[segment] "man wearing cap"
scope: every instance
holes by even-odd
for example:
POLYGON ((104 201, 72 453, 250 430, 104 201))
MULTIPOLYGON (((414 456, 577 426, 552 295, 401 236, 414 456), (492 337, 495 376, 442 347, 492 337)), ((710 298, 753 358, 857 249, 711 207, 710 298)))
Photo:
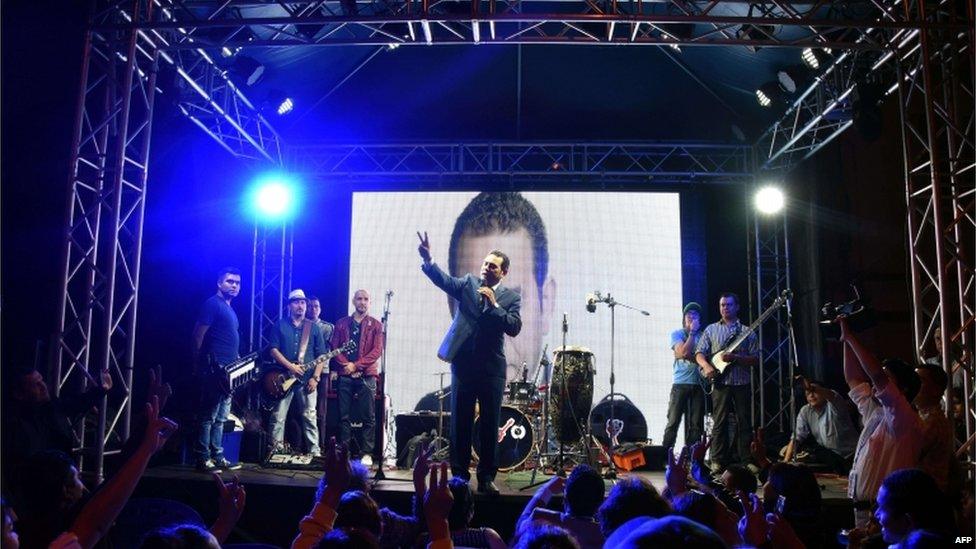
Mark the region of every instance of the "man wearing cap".
MULTIPOLYGON (((322 332, 310 321, 305 318, 307 299, 302 289, 295 289, 288 294, 288 317, 279 319, 269 334, 270 354, 277 366, 296 376, 301 376, 304 372, 302 365, 327 353, 327 347, 322 338, 322 332)), ((314 372, 306 384, 295 383, 282 399, 278 402, 270 419, 273 442, 273 453, 277 453, 284 449, 284 425, 290 405, 295 399, 302 408, 302 432, 311 453, 315 455, 320 454, 318 430, 316 420, 317 389, 325 363, 324 361, 315 365, 314 372)))
POLYGON ((341 442, 348 444, 352 436, 357 444, 350 447, 354 459, 361 459, 365 466, 373 465, 370 455, 373 451, 375 435, 374 402, 379 374, 379 360, 384 348, 383 324, 377 319, 368 315, 370 296, 366 290, 360 289, 354 292, 352 303, 354 310, 352 315, 337 320, 332 337, 332 347, 337 348, 352 340, 356 345, 351 351, 337 355, 334 362, 339 403, 339 422, 341 442), (357 431, 353 431, 354 424, 361 425, 357 431))
POLYGON ((663 438, 663 444, 666 449, 674 446, 682 415, 685 419, 686 446, 700 439, 703 431, 704 397, 702 382, 694 356, 701 325, 701 306, 695 302, 690 302, 683 309, 683 327, 672 332, 670 342, 674 357, 673 370, 673 384, 671 390, 667 415, 667 423, 663 438))

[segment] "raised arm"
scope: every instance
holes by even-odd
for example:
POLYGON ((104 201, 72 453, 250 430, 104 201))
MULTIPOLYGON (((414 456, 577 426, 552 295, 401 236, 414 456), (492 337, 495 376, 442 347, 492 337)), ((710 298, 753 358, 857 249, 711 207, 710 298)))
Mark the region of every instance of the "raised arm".
POLYGON ((869 380, 878 392, 887 386, 888 378, 877 358, 869 351, 863 345, 850 330, 846 318, 841 317, 837 320, 841 330, 841 340, 845 345, 844 371, 849 387, 853 388, 859 384, 869 380))
POLYGON ((159 399, 154 395, 146 405, 147 426, 142 443, 134 454, 123 464, 122 468, 93 495, 91 499, 83 508, 71 526, 70 531, 77 536, 79 545, 85 549, 93 547, 107 532, 127 502, 144 472, 150 459, 165 443, 168 438, 178 427, 176 423, 164 417, 159 417, 159 399))

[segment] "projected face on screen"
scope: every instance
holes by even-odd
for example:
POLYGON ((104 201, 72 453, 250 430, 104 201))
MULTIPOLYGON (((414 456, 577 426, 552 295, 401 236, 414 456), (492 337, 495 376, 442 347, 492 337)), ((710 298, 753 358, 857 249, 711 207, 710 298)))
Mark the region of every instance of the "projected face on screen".
MULTIPOLYGON (((480 193, 468 204, 456 220, 449 249, 450 275, 459 277, 469 273, 478 275, 485 252, 495 249, 505 252, 510 258, 509 272, 503 281, 504 285, 520 294, 522 298, 521 316, 523 325, 521 333, 515 338, 506 336, 505 349, 509 380, 520 378, 524 364, 531 374, 540 360, 544 336, 548 334, 554 304, 552 299, 555 283, 548 275, 548 242, 544 224, 535 207, 519 193, 480 193)), ((449 298, 450 311, 453 317, 455 303, 449 298)))

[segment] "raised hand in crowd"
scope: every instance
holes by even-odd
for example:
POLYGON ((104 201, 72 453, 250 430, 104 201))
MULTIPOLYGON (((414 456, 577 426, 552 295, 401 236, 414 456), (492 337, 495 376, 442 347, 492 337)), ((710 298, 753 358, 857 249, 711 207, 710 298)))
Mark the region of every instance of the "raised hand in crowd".
POLYGON ((160 407, 159 396, 153 394, 145 406, 146 428, 141 442, 136 450, 125 462, 116 475, 110 479, 97 491, 83 508, 69 529, 69 533, 76 535, 79 546, 86 549, 95 545, 107 532, 125 505, 146 468, 150 459, 178 429, 178 425, 173 421, 160 415, 160 407))
POLYGON ((681 451, 680 455, 676 458, 673 447, 667 450, 667 465, 665 473, 665 479, 668 492, 668 497, 672 499, 686 492, 687 492, 688 465, 687 465, 690 452, 690 448, 686 445, 681 451))
POLYGON ((799 538, 788 520, 776 513, 767 513, 765 517, 767 524, 767 537, 771 547, 778 549, 804 549, 805 545, 799 538))
POLYGON ((162 378, 160 368, 149 368, 149 380, 147 396, 147 400, 154 396, 158 397, 159 403, 159 411, 163 410, 169 398, 172 394, 172 389, 169 383, 162 383, 162 378))
POLYGON ((764 436, 763 428, 759 428, 755 430, 754 435, 749 447, 751 456, 756 465, 762 469, 766 469, 772 462, 768 459, 764 436))
POLYGON ((450 539, 450 531, 448 521, 448 516, 452 508, 454 500, 448 485, 449 470, 446 462, 431 465, 429 481, 424 497, 423 506, 431 542, 450 539))
POLYGON ((745 544, 757 547, 761 546, 767 541, 767 531, 768 527, 760 498, 755 494, 748 494, 740 491, 738 495, 743 513, 739 520, 738 527, 739 534, 745 544))
POLYGON ((412 472, 412 476, 415 494, 421 496, 425 493, 426 485, 426 479, 430 469, 430 461, 435 449, 433 445, 425 443, 421 446, 420 452, 417 455, 412 472))
POLYGON ((708 469, 705 463, 705 457, 712 441, 707 435, 703 435, 701 439, 692 444, 690 453, 692 477, 701 485, 706 486, 711 484, 712 478, 708 469))
POLYGON ((218 518, 210 528, 210 531, 219 542, 223 543, 239 520, 244 510, 246 503, 246 491, 240 483, 239 477, 235 475, 230 483, 225 483, 219 473, 212 473, 213 477, 217 486, 219 499, 218 506, 218 518))

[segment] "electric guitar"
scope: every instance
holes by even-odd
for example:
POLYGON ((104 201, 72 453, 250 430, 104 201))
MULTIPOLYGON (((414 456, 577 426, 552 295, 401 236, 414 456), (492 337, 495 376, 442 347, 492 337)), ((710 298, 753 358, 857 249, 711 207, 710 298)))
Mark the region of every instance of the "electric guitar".
POLYGON ((337 355, 351 351, 356 348, 356 343, 350 340, 340 347, 325 354, 312 361, 300 365, 303 372, 300 376, 277 368, 270 370, 264 374, 262 382, 265 396, 271 399, 278 400, 285 396, 295 383, 306 385, 313 375, 316 368, 320 363, 326 362, 337 355))
MULTIPOLYGON (((712 377, 710 381, 714 383, 721 379, 730 365, 734 364, 734 361, 727 361, 722 358, 724 354, 733 352, 769 318, 779 307, 783 306, 791 296, 791 290, 786 289, 765 311, 764 310, 753 323, 741 331, 729 342, 720 350, 712 354, 709 361, 718 373, 712 377)), ((699 368, 702 377, 705 377, 704 368, 699 368)))

